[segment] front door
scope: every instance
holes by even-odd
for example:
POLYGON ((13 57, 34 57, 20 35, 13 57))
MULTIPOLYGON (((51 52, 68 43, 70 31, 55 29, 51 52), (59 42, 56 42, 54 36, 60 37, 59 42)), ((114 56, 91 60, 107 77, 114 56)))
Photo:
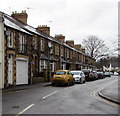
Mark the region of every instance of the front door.
POLYGON ((13 57, 14 56, 10 55, 8 57, 8 84, 13 84, 13 57))
POLYGON ((55 68, 55 63, 53 62, 51 63, 50 64, 50 68, 53 73, 56 69, 55 68))

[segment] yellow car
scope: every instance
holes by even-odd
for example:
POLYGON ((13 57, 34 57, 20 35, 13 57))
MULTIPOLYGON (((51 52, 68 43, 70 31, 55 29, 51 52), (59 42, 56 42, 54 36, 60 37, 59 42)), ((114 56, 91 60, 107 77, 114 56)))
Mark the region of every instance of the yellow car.
POLYGON ((67 86, 71 85, 74 85, 74 81, 73 74, 68 70, 57 70, 54 74, 51 80, 52 85, 58 84, 65 85, 69 85, 67 86))

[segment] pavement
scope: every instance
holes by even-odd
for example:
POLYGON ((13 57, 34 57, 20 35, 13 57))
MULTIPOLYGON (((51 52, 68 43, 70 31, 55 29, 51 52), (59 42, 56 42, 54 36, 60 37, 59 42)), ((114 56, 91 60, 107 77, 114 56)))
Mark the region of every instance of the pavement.
POLYGON ((2 88, 2 93, 10 92, 15 91, 25 90, 35 88, 46 87, 51 85, 51 82, 44 82, 42 83, 38 83, 30 85, 21 85, 13 86, 3 89, 2 88))
MULTIPOLYGON (((120 104, 120 99, 118 95, 120 94, 118 94, 120 90, 120 86, 117 85, 120 84, 120 79, 118 79, 118 82, 116 82, 104 89, 98 92, 98 95, 103 98, 115 103, 120 104)), ((51 82, 43 82, 45 83, 40 83, 29 85, 24 85, 12 86, 8 88, 2 90, 2 94, 3 93, 14 91, 17 91, 29 89, 35 88, 46 87, 51 85, 51 82)))
POLYGON ((120 83, 120 79, 118 79, 118 81, 109 86, 102 90, 98 92, 98 95, 103 98, 115 103, 120 104, 120 97, 119 96, 120 86, 118 86, 120 83))

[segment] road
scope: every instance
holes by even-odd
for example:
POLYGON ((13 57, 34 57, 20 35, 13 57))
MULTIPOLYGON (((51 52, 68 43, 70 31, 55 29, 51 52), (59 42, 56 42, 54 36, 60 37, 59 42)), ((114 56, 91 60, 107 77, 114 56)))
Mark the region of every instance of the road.
POLYGON ((107 77, 107 78, 94 81, 90 82, 86 82, 85 84, 76 84, 73 86, 64 87, 58 86, 50 86, 39 88, 34 88, 21 91, 16 91, 5 93, 3 93, 3 114, 49 114, 118 114, 118 106, 115 104, 113 104, 99 97, 97 94, 98 91, 111 85, 115 82, 118 81, 118 77, 110 77, 112 78, 107 77))

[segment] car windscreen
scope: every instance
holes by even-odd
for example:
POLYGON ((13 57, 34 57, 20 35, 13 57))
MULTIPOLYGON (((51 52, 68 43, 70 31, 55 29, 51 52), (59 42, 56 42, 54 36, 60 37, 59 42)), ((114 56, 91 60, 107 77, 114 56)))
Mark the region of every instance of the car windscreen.
POLYGON ((97 72, 97 74, 103 74, 103 72, 97 72))
POLYGON ((79 75, 81 73, 79 72, 70 72, 75 75, 79 75))
POLYGON ((67 73, 64 71, 58 71, 54 73, 57 75, 65 75, 67 73))
POLYGON ((81 70, 84 72, 90 72, 90 70, 81 70))
POLYGON ((110 74, 110 72, 105 72, 105 74, 110 74))

